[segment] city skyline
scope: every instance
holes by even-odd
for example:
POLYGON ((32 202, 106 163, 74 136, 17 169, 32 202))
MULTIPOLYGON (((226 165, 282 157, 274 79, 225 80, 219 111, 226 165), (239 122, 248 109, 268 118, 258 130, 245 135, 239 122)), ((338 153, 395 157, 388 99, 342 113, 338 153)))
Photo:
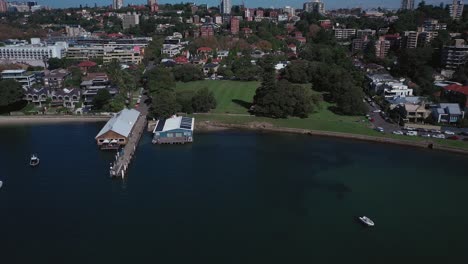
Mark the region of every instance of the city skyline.
MULTIPOLYGON (((383 0, 327 0, 322 2, 324 2, 328 10, 340 8, 352 8, 356 7, 369 8, 383 7, 397 9, 401 7, 401 1, 394 1, 390 2, 383 0)), ((49 6, 54 8, 77 7, 81 4, 83 6, 87 5, 91 7, 95 4, 99 6, 108 6, 112 5, 112 0, 83 0, 79 2, 68 0, 59 1, 51 0, 37 0, 38 4, 49 6)), ((302 10, 303 5, 308 0, 292 0, 288 1, 272 0, 244 0, 246 6, 251 8, 260 7, 271 8, 269 7, 280 8, 286 6, 291 6, 302 10)), ((194 2, 197 4, 208 4, 208 6, 220 6, 220 0, 189 0, 185 1, 175 0, 160 0, 158 4, 164 4, 169 3, 173 4, 183 2, 194 2)), ((147 4, 147 0, 130 0, 125 1, 124 6, 131 4, 139 4, 137 5, 147 4)), ((451 0, 438 1, 436 0, 427 0, 425 4, 439 5, 441 2, 445 4, 452 4, 451 0)), ((243 0, 231 0, 232 5, 240 5, 243 0)), ((420 1, 415 0, 415 6, 416 8, 420 1)))

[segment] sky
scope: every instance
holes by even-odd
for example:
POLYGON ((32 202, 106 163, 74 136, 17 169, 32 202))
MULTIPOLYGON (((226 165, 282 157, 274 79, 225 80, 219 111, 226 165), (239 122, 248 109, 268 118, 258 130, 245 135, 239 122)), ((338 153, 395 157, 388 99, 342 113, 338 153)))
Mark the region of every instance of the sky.
MULTIPOLYGON (((326 0, 322 0, 325 4, 325 9, 346 8, 358 7, 367 8, 382 7, 393 8, 397 8, 401 5, 399 0, 326 0)), ((94 6, 95 3, 100 6, 112 4, 112 0, 82 0, 78 1, 74 0, 36 0, 39 4, 57 8, 70 7, 78 7, 81 3, 84 7, 87 3, 90 6, 94 6)), ((247 7, 273 7, 277 8, 286 6, 287 5, 302 9, 302 4, 308 0, 244 0, 247 7)), ((199 4, 207 4, 210 6, 217 6, 220 0, 159 0, 159 3, 169 3, 192 2, 199 4)), ((124 0, 124 4, 146 4, 147 0, 124 0)), ((430 0, 426 0, 426 4, 433 4, 437 5, 441 2, 448 3, 452 1, 430 0)), ((242 3, 242 0, 232 0, 233 5, 242 3)), ((420 2, 419 0, 415 0, 416 4, 420 2)))

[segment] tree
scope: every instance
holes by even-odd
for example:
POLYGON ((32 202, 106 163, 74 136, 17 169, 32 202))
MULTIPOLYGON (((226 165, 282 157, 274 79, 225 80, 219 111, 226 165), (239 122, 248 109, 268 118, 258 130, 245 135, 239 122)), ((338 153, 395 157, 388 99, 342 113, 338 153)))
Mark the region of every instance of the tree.
POLYGON ((194 111, 192 105, 192 100, 194 96, 195 93, 193 91, 187 90, 189 91, 177 91, 176 96, 177 103, 178 103, 180 107, 180 111, 188 114, 192 114, 194 111))
POLYGON ((216 108, 217 103, 215 98, 213 92, 209 90, 205 87, 196 92, 195 96, 192 99, 192 106, 194 111, 197 112, 207 112, 211 110, 212 109, 216 108))
POLYGON ((186 64, 184 65, 178 66, 174 68, 172 72, 176 81, 188 82, 203 79, 203 74, 201 69, 195 65, 190 64, 186 64))
POLYGON ((4 109, 8 108, 8 107, 20 102, 23 101, 24 95, 24 91, 21 86, 21 84, 14 80, 8 79, 6 80, 1 80, 0 83, 0 109, 4 109))
POLYGON ((267 106, 272 98, 270 94, 276 87, 276 78, 275 69, 273 65, 272 57, 267 57, 265 61, 264 60, 263 71, 262 82, 260 86, 256 91, 253 102, 254 108, 254 113, 257 115, 268 115, 269 110, 267 106))
POLYGON ((305 83, 309 82, 310 78, 308 74, 308 70, 309 64, 307 61, 301 60, 296 60, 291 62, 286 68, 284 72, 284 77, 289 81, 293 83, 305 83))
POLYGON ((172 89, 161 89, 152 94, 153 100, 153 105, 151 109, 151 115, 156 118, 169 118, 180 110, 179 104, 177 103, 176 94, 172 89))
POLYGON ((337 104, 338 110, 341 114, 350 115, 360 115, 364 114, 368 111, 367 107, 363 101, 364 96, 363 92, 361 88, 357 86, 352 86, 344 89, 341 94, 337 99, 337 104))
POLYGON ((112 97, 108 90, 106 89, 101 89, 97 92, 96 96, 93 99, 92 103, 95 110, 101 110, 105 109, 112 98, 112 97))

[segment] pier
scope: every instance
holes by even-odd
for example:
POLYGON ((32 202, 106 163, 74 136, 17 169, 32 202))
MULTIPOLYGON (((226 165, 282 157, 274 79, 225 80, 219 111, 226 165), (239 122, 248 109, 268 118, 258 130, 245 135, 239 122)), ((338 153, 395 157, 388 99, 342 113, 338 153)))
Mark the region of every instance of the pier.
POLYGON ((141 104, 139 110, 141 114, 136 122, 128 139, 127 143, 122 150, 117 152, 115 158, 115 162, 111 163, 110 170, 110 177, 119 177, 124 178, 126 174, 131 161, 134 158, 135 152, 141 138, 147 127, 147 116, 148 108, 145 104, 141 104))

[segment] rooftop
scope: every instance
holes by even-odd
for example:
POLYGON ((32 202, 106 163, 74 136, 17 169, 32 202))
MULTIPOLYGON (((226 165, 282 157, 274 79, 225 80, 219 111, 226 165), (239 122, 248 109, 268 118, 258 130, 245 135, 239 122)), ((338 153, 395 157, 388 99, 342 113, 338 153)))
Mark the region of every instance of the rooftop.
POLYGON ((26 70, 20 69, 17 69, 13 70, 4 70, 0 73, 5 74, 17 74, 26 73, 26 70))
POLYGON ((455 84, 451 84, 451 85, 446 86, 445 85, 444 90, 448 91, 452 91, 456 92, 461 93, 468 96, 468 86, 463 86, 455 84))
POLYGON ((193 130, 194 126, 194 118, 189 117, 175 116, 177 117, 173 117, 163 120, 158 120, 158 121, 155 128, 153 132, 162 132, 177 129, 193 130))
POLYGON ((97 138, 111 130, 116 133, 125 137, 129 136, 131 131, 139 116, 140 112, 134 109, 125 109, 120 112, 114 115, 99 132, 96 137, 97 138))

